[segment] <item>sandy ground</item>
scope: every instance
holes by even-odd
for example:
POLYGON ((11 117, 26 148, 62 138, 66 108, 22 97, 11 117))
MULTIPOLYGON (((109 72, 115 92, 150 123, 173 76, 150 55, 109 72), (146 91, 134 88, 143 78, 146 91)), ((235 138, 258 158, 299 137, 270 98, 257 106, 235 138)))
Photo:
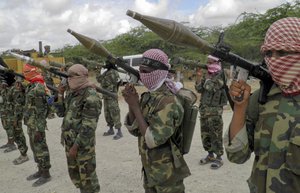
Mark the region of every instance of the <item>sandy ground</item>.
MULTIPOLYGON (((113 140, 111 136, 107 137, 102 136, 103 132, 106 131, 106 124, 102 113, 99 120, 96 135, 97 143, 96 147, 97 163, 97 171, 102 193, 143 193, 141 174, 141 164, 137 146, 137 139, 129 134, 125 128, 123 129, 124 137, 117 141, 113 140)), ((12 160, 19 156, 19 152, 15 151, 8 153, 4 153, 1 149, 0 156, 0 193, 74 193, 79 192, 72 183, 68 175, 66 160, 63 148, 60 143, 60 126, 62 122, 62 118, 48 119, 48 126, 49 130, 46 132, 52 166, 50 170, 52 176, 52 180, 41 187, 33 188, 31 182, 26 181, 26 177, 37 170, 36 165, 33 160, 32 153, 29 148, 28 154, 31 160, 20 165, 16 166, 12 164, 12 160)), ((230 163, 224 154, 224 166, 217 170, 210 170, 209 165, 201 166, 198 164, 201 157, 207 156, 201 145, 199 120, 198 118, 190 153, 184 156, 193 175, 185 179, 186 193, 245 193, 249 192, 246 181, 250 174, 252 159, 242 165, 238 165, 230 163)), ((227 129, 232 113, 229 107, 225 110, 223 116, 225 130, 227 129)), ((121 96, 119 98, 122 117, 122 123, 127 110, 127 105, 121 96)), ((6 143, 6 134, 0 124, 0 145, 6 143)), ((23 131, 27 131, 26 125, 23 131)), ((25 135, 28 142, 28 134, 25 135)))

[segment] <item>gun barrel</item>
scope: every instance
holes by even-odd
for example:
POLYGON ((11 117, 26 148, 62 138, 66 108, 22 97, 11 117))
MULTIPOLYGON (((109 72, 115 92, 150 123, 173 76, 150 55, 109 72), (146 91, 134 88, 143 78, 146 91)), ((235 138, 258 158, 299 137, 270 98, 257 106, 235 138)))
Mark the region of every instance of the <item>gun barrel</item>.
POLYGON ((70 29, 66 30, 71 34, 85 47, 92 52, 106 58, 108 60, 112 63, 122 68, 126 71, 132 74, 138 78, 139 80, 139 72, 133 68, 126 64, 126 62, 120 58, 115 58, 105 47, 101 45, 101 43, 94 39, 88 37, 81 34, 77 33, 70 29))

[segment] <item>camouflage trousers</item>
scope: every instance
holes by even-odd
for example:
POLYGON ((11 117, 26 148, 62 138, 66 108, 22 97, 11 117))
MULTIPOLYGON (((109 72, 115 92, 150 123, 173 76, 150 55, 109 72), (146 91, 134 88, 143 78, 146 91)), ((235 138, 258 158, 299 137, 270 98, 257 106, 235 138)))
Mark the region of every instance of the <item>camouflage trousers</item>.
POLYGON ((13 127, 12 126, 10 123, 10 120, 8 116, 2 116, 1 118, 1 122, 3 127, 6 132, 8 140, 9 139, 14 139, 13 127))
POLYGON ((104 99, 104 112, 106 123, 107 121, 107 126, 111 127, 110 128, 114 126, 117 129, 121 128, 120 115, 120 110, 119 106, 118 101, 117 99, 104 99))
POLYGON ((44 170, 49 170, 50 166, 51 168, 50 160, 50 156, 48 148, 46 141, 46 136, 45 132, 41 132, 42 136, 41 140, 39 141, 35 141, 35 130, 33 129, 28 128, 28 131, 30 146, 33 153, 34 159, 37 164, 39 169, 44 170))
MULTIPOLYGON (((95 153, 89 153, 89 155, 84 154, 78 150, 78 153, 76 159, 70 158, 69 155, 69 151, 71 147, 72 146, 65 145, 65 149, 66 153, 68 168, 69 175, 74 185, 78 188, 80 188, 81 192, 92 193, 100 192, 100 186, 98 180, 98 178, 96 172, 96 160, 95 153)), ((93 150, 89 151, 87 152, 93 152, 93 150)))
POLYGON ((26 155, 28 148, 26 143, 26 139, 23 131, 22 124, 22 117, 18 117, 18 118, 11 119, 9 122, 12 127, 14 140, 17 145, 19 150, 21 154, 22 155, 26 155))
POLYGON ((223 137, 222 139, 223 131, 223 123, 222 116, 220 115, 212 115, 208 116, 202 116, 200 117, 201 131, 201 137, 204 150, 210 152, 214 153, 218 156, 222 156, 224 152, 223 145, 223 137))
POLYGON ((185 191, 185 187, 183 183, 183 180, 178 181, 173 184, 163 185, 157 186, 159 185, 152 187, 148 187, 147 184, 147 180, 145 174, 144 176, 144 185, 145 193, 184 193, 185 191))

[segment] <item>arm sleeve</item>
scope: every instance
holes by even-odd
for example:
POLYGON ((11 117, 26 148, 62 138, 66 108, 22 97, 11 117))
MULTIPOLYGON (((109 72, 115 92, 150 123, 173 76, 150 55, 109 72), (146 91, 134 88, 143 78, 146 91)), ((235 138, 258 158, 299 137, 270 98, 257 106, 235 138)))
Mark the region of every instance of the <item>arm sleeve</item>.
POLYGON ((225 132, 224 139, 224 144, 228 159, 232 162, 235 163, 241 164, 245 162, 250 158, 251 152, 249 148, 248 137, 246 129, 246 128, 245 124, 244 126, 230 142, 231 142, 229 145, 229 129, 225 132))
POLYGON ((82 123, 77 136, 74 143, 81 147, 93 146, 95 143, 95 132, 97 125, 99 116, 101 112, 102 104, 100 99, 95 93, 95 95, 89 96, 85 102, 83 106, 82 113, 82 123))
POLYGON ((35 88, 35 109, 35 118, 36 126, 38 131, 44 132, 46 127, 46 118, 48 109, 48 105, 46 99, 46 92, 44 86, 40 84, 37 84, 35 88))
POLYGON ((254 149, 254 137, 255 127, 257 122, 259 118, 259 105, 257 101, 258 101, 259 91, 257 90, 251 95, 248 107, 246 113, 246 122, 244 126, 231 141, 230 145, 229 142, 229 130, 225 133, 224 140, 225 147, 228 159, 232 162, 240 164, 243 163, 249 159, 254 149))
POLYGON ((131 125, 127 122, 129 122, 128 119, 128 113, 125 118, 124 125, 127 129, 131 135, 136 136, 136 137, 141 136, 141 134, 139 130, 138 125, 135 119, 131 125))
POLYGON ((16 93, 15 91, 15 105, 14 110, 15 108, 14 113, 15 117, 23 117, 23 110, 25 102, 25 93, 21 91, 17 91, 16 93))
POLYGON ((202 78, 200 82, 201 83, 196 84, 198 83, 195 84, 195 89, 198 93, 202 93, 203 91, 203 87, 205 80, 205 78, 202 78))
POLYGON ((58 117, 64 117, 65 115, 66 105, 66 101, 68 101, 68 98, 71 96, 67 95, 63 100, 58 100, 55 102, 54 102, 53 106, 55 107, 56 113, 58 117))

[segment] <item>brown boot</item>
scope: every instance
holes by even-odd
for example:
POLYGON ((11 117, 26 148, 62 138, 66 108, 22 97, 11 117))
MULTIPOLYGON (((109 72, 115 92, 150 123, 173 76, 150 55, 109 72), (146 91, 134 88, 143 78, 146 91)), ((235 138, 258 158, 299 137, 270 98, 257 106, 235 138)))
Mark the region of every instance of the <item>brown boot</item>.
POLYGON ((50 181, 51 180, 51 176, 49 172, 49 170, 42 170, 42 173, 40 178, 32 184, 33 187, 37 187, 42 185, 50 181))

